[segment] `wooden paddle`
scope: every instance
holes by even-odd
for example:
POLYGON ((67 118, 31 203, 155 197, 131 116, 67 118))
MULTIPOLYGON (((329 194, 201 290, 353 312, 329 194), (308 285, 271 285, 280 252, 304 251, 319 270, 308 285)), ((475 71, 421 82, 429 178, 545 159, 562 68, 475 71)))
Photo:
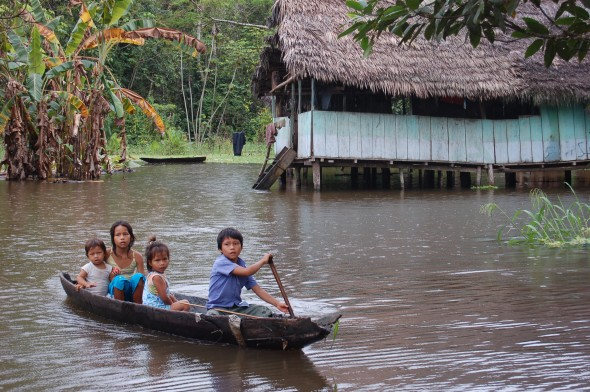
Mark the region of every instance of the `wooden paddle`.
POLYGON ((284 300, 288 307, 289 312, 290 316, 294 318, 295 316, 292 308, 287 297, 287 295, 282 284, 275 265, 271 256, 268 263, 271 269, 276 281, 278 285, 284 300))

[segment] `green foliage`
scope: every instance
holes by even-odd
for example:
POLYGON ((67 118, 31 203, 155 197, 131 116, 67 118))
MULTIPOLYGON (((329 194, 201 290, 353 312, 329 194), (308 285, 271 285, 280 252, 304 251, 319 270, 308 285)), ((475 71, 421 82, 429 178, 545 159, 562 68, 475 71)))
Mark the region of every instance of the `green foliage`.
MULTIPOLYGON (((122 42, 140 45, 147 39, 162 39, 179 44, 192 55, 203 51, 202 43, 182 32, 170 29, 143 29, 152 25, 152 21, 124 21, 133 0, 119 0, 76 2, 71 4, 76 17, 68 19, 74 26, 69 29, 61 23, 61 17, 50 19, 54 14, 65 11, 62 5, 49 3, 53 8, 46 11, 39 0, 13 1, 14 9, 10 29, 0 31, 1 52, 7 55, 0 57, 0 80, 4 93, 2 99, 15 104, 7 116, 2 108, 0 126, 4 131, 7 146, 8 178, 19 180, 32 177, 44 179, 50 175, 50 167, 55 163, 58 173, 72 179, 92 179, 100 177, 100 164, 109 165, 104 143, 103 130, 112 145, 118 140, 112 139, 113 129, 124 124, 123 116, 136 104, 154 123, 161 133, 165 128, 162 119, 149 102, 133 91, 123 88, 108 66, 117 62, 110 57, 112 49, 122 42), (120 24, 122 28, 110 29, 120 24), (68 45, 62 46, 60 38, 68 45)), ((123 150, 121 155, 125 161, 126 138, 122 127, 122 135, 118 142, 123 150)), ((1 8, 0 15, 5 15, 5 9, 1 8)))
POLYGON ((559 6, 556 15, 550 15, 541 9, 542 2, 538 0, 436 0, 432 1, 418 0, 398 1, 393 5, 376 0, 349 1, 345 2, 351 10, 352 25, 342 32, 340 36, 354 34, 354 39, 359 42, 366 55, 370 54, 375 41, 383 31, 389 31, 401 37, 401 42, 411 42, 422 34, 426 40, 443 40, 464 31, 473 47, 477 47, 483 37, 492 44, 496 39, 496 29, 509 34, 516 39, 534 39, 523 54, 528 58, 539 51, 543 52, 545 66, 549 67, 556 56, 566 61, 576 57, 580 62, 586 57, 590 44, 587 34, 590 30, 590 14, 587 9, 590 5, 590 1, 584 0, 581 5, 575 0, 554 0, 559 6), (529 2, 544 17, 541 21, 531 17, 522 17, 522 23, 516 19, 519 15, 516 11, 519 4, 529 2))
POLYGON ((522 209, 515 212, 512 218, 495 203, 489 203, 482 206, 480 212, 491 217, 494 211, 498 211, 509 220, 509 223, 501 227, 497 233, 497 238, 500 242, 504 236, 514 230, 518 230, 519 236, 508 238, 508 244, 540 244, 552 247, 573 246, 590 244, 590 205, 580 202, 572 188, 570 188, 576 200, 568 206, 564 205, 560 199, 554 204, 540 189, 533 189, 530 194, 532 206, 531 210, 522 209))
MULTIPOLYGON (((157 131, 152 121, 141 113, 137 112, 130 114, 126 114, 125 118, 126 122, 127 143, 131 144, 144 145, 149 144, 154 141, 158 141, 162 138, 157 131)), ((183 124, 175 104, 164 104, 150 103, 161 116, 167 128, 173 128, 177 129, 183 124)), ((107 132, 107 136, 110 136, 110 132, 107 132)))
MULTIPOLYGON (((117 61, 109 61, 109 66, 119 81, 143 96, 154 97, 157 101, 176 105, 175 126, 191 136, 191 140, 195 140, 195 134, 199 134, 199 143, 208 138, 229 138, 234 131, 245 131, 249 138, 257 138, 263 124, 270 122, 260 102, 252 97, 250 86, 252 73, 258 62, 261 49, 265 45, 264 38, 271 33, 265 29, 213 20, 220 19, 259 25, 265 25, 273 0, 200 0, 198 9, 190 0, 176 0, 165 2, 148 0, 134 3, 130 16, 150 17, 158 14, 158 21, 165 26, 185 31, 199 37, 207 44, 208 52, 197 59, 183 56, 168 43, 161 41, 147 42, 143 47, 125 46, 113 49, 117 61)), ((131 135, 134 131, 130 129, 129 142, 134 143, 141 139, 131 135)))

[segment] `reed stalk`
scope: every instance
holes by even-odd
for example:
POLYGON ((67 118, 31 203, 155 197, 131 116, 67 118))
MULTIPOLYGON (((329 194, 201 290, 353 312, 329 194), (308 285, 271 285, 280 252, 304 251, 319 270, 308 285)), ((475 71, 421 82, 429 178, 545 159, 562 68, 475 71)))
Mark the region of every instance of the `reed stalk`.
POLYGON ((555 202, 549 199, 545 193, 539 189, 533 189, 530 194, 532 207, 530 210, 524 209, 519 209, 511 217, 495 203, 487 203, 480 208, 480 212, 489 216, 498 210, 509 222, 500 227, 497 233, 497 240, 506 241, 510 244, 528 244, 535 245, 539 244, 551 247, 576 246, 590 244, 590 205, 580 201, 574 190, 567 184, 574 197, 574 202, 566 206, 559 197, 555 202), (517 235, 511 235, 515 230, 517 235))

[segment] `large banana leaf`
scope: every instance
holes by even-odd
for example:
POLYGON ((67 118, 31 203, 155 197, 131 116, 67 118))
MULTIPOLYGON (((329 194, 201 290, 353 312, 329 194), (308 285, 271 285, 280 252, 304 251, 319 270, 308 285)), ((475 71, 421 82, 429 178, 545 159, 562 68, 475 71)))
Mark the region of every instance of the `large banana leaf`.
MULTIPOLYGON (((55 66, 46 73, 45 76, 47 79, 51 79, 58 75, 71 70, 74 69, 76 63, 73 61, 68 61, 55 66)), ((89 60, 76 60, 81 63, 82 63, 83 67, 88 70, 93 68, 96 64, 96 62, 89 60)))
POLYGON ((36 74, 43 75, 45 71, 45 64, 43 61, 43 52, 41 46, 41 37, 38 29, 35 24, 31 32, 31 39, 30 50, 28 58, 29 65, 28 70, 29 75, 36 74))
POLYGON ((151 105, 142 97, 136 93, 132 91, 127 89, 121 88, 120 92, 130 100, 141 108, 145 115, 152 119, 161 134, 164 134, 165 130, 165 126, 161 117, 151 105))
POLYGON ((71 33, 65 50, 66 55, 70 55, 75 52, 83 38, 86 31, 89 27, 95 27, 92 17, 90 13, 83 3, 80 11, 78 20, 71 33))
POLYGON ((26 86, 32 99, 36 102, 40 101, 42 97, 42 85, 43 81, 42 79, 42 75, 34 73, 28 75, 26 82, 26 86))
POLYGON ((112 28, 97 32, 86 39, 80 46, 80 50, 89 49, 97 47, 99 44, 107 42, 114 43, 126 43, 138 45, 143 45, 145 41, 143 38, 125 37, 125 31, 119 28, 112 28))
POLYGON ((106 0, 105 3, 105 10, 103 20, 107 26, 112 26, 116 24, 120 19, 123 16, 127 13, 131 4, 133 0, 106 0))
POLYGON ((112 89, 108 88, 107 90, 110 96, 112 105, 113 105, 116 116, 116 118, 122 118, 124 115, 124 109, 123 104, 119 98, 112 89))
POLYGON ((30 6, 30 9, 35 21, 42 24, 46 24, 47 22, 44 12, 39 0, 29 0, 28 2, 30 6))
POLYGON ((131 31, 146 28, 150 28, 155 26, 155 24, 153 20, 149 19, 140 19, 136 20, 133 20, 126 23, 118 27, 126 31, 131 31))
POLYGON ((80 113, 82 117, 86 118, 89 114, 88 108, 79 98, 72 94, 65 91, 60 91, 56 93, 58 94, 57 95, 66 101, 72 106, 80 113))
POLYGON ((134 114, 136 112, 135 107, 132 103, 127 97, 123 96, 122 98, 123 106, 125 112, 130 114, 134 114))
POLYGON ((60 44, 58 39, 53 30, 48 27, 41 24, 36 24, 35 26, 37 27, 41 35, 48 41, 52 44, 54 45, 58 45, 60 44))
POLYGON ((28 58, 29 54, 27 46, 26 40, 19 32, 21 31, 13 30, 8 30, 8 38, 9 42, 13 49, 16 54, 15 62, 19 63, 23 65, 28 64, 28 58))
POLYGON ((205 53, 206 49, 205 44, 196 38, 175 29, 153 27, 151 28, 145 28, 127 32, 125 32, 124 36, 129 38, 156 39, 165 39, 178 44, 182 47, 192 49, 188 52, 194 57, 200 53, 205 53))

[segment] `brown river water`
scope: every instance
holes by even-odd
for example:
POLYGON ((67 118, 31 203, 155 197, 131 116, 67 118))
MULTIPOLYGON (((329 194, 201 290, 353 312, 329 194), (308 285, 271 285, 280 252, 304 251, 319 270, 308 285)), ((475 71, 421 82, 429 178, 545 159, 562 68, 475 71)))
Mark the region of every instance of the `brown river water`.
MULTIPOLYGON (((336 177, 320 192, 314 192, 311 185, 262 192, 251 190, 260 166, 204 163, 193 165, 149 165, 130 173, 104 177, 104 182, 55 184, 30 182, 18 183, 0 182, 0 261, 3 267, 0 277, 0 390, 101 391, 109 390, 266 391, 442 391, 590 390, 590 262, 587 248, 565 250, 506 246, 494 240, 501 217, 489 218, 479 213, 480 205, 494 201, 511 214, 516 208, 530 208, 528 189, 484 191, 453 189, 350 189, 346 178, 336 177), (105 320, 78 309, 68 302, 57 277, 59 270, 76 274, 85 261, 83 245, 86 238, 97 235, 109 242, 108 228, 118 218, 131 221, 137 236, 136 249, 143 253, 148 235, 155 234, 171 247, 171 264, 167 272, 174 291, 206 296, 210 268, 217 253, 215 238, 219 230, 230 225, 241 230, 245 238, 243 257, 250 264, 266 252, 271 252, 296 315, 317 315, 338 309, 343 315, 337 336, 294 352, 276 352, 206 344, 105 320)), ((281 296, 269 267, 257 273, 258 282, 276 297, 281 296)), ((572 198, 564 189, 552 189, 549 195, 572 198)), ((578 198, 589 203, 589 190, 578 189, 578 198)))

